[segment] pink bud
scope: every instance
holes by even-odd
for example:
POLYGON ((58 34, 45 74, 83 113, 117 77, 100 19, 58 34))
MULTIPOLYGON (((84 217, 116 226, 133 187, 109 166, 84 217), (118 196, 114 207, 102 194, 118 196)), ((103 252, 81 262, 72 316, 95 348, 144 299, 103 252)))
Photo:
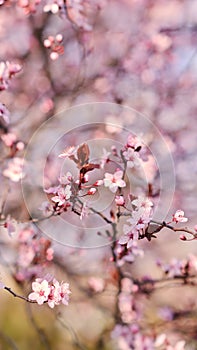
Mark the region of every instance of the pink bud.
POLYGON ((94 184, 94 186, 99 186, 103 185, 103 180, 97 180, 94 184))
POLYGON ((60 55, 56 52, 51 52, 50 57, 52 60, 56 60, 59 56, 60 55))
POLYGON ((185 235, 180 235, 180 239, 184 241, 188 240, 187 239, 185 235))
POLYGON ((116 204, 119 206, 123 206, 125 202, 124 197, 122 196, 116 196, 115 199, 116 204))
POLYGON ((56 39, 58 42, 62 42, 63 38, 62 34, 58 34, 56 35, 56 39))
POLYGON ((90 188, 87 194, 90 195, 94 195, 96 193, 96 189, 94 188, 90 188))
POLYGON ((45 39, 44 41, 44 45, 47 49, 48 48, 51 46, 51 41, 49 39, 45 39))

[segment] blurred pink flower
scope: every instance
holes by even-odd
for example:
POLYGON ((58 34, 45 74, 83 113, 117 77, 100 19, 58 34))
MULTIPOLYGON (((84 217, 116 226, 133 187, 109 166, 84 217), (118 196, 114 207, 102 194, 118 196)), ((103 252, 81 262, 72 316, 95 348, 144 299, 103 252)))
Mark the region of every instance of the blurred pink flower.
POLYGON ((103 278, 97 277, 90 277, 88 281, 88 284, 91 289, 92 290, 96 293, 100 293, 104 290, 105 284, 105 280, 104 282, 103 278))
POLYGON ((3 134, 1 137, 1 138, 6 146, 9 147, 10 147, 16 142, 17 138, 15 134, 11 133, 6 133, 8 134, 3 134))
POLYGON ((11 181, 15 182, 19 182, 21 179, 25 177, 25 173, 23 171, 23 166, 24 162, 23 159, 16 157, 9 162, 9 163, 7 168, 3 171, 3 175, 6 177, 8 177, 11 181))

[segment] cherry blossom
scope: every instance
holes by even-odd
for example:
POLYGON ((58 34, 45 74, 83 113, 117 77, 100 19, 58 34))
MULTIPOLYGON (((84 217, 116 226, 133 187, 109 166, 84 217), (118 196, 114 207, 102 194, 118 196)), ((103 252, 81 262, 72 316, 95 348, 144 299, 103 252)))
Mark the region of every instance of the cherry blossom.
POLYGON ((52 201, 59 204, 57 205, 60 206, 64 204, 71 196, 72 194, 71 190, 71 186, 70 185, 66 185, 66 186, 67 187, 58 189, 57 194, 56 196, 52 197, 52 201))
POLYGON ((3 171, 3 175, 6 177, 8 177, 11 181, 16 182, 18 182, 25 177, 25 174, 23 170, 24 163, 23 159, 16 157, 8 163, 8 167, 3 171))
POLYGON ((177 223, 182 222, 183 222, 183 223, 188 221, 188 218, 184 217, 184 211, 180 210, 177 210, 173 216, 173 222, 177 223))
POLYGON ((122 244, 127 244, 127 248, 128 248, 133 244, 133 240, 138 240, 139 236, 139 235, 147 226, 151 220, 151 218, 152 212, 151 207, 144 208, 146 207, 140 207, 139 210, 135 210, 133 211, 131 217, 126 221, 131 225, 124 225, 123 228, 124 235, 120 236, 119 243, 122 244))
POLYGON ((141 207, 146 209, 149 210, 153 207, 153 203, 154 202, 150 201, 150 199, 140 196, 139 197, 135 199, 132 201, 132 205, 133 205, 137 208, 135 209, 140 209, 141 207))
POLYGON ((36 279, 35 282, 32 283, 32 288, 33 292, 29 294, 28 298, 31 300, 35 301, 40 305, 41 305, 48 300, 49 294, 50 296, 51 289, 47 280, 36 279))
POLYGON ((114 193, 117 191, 118 187, 122 188, 126 186, 126 184, 124 180, 122 179, 123 175, 123 171, 121 170, 116 170, 115 174, 105 173, 104 184, 105 187, 109 187, 110 191, 114 193))
POLYGON ((97 277, 90 277, 88 281, 88 286, 89 284, 90 289, 96 293, 100 293, 104 290, 105 286, 105 282, 103 278, 97 277))
POLYGON ((29 294, 28 299, 29 297, 29 300, 35 301, 40 305, 41 305, 46 302, 47 302, 50 308, 54 308, 54 306, 58 305, 61 303, 65 305, 68 305, 69 299, 71 292, 69 288, 69 284, 67 283, 63 283, 62 281, 61 285, 56 279, 53 279, 52 283, 50 283, 45 279, 43 280, 39 278, 32 283, 32 288, 33 292, 29 294))
POLYGON ((126 160, 127 160, 127 164, 128 168, 139 167, 140 165, 140 160, 139 155, 134 149, 130 148, 129 148, 123 152, 123 155, 126 160))

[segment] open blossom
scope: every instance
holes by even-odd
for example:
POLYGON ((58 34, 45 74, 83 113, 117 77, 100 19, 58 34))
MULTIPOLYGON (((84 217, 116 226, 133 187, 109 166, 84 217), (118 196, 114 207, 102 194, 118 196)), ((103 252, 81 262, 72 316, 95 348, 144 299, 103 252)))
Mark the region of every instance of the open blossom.
POLYGON ((109 188, 114 194, 117 190, 119 186, 121 188, 126 186, 126 184, 124 180, 122 179, 123 175, 123 171, 121 170, 117 170, 114 174, 106 173, 105 172, 104 185, 105 187, 109 187, 109 188))
POLYGON ((52 201, 58 203, 58 207, 59 206, 63 205, 66 201, 67 200, 71 197, 72 193, 71 191, 71 187, 72 186, 68 185, 64 188, 62 188, 58 189, 57 194, 56 196, 52 197, 52 201))
POLYGON ((127 161, 127 165, 129 168, 138 167, 140 166, 140 160, 139 155, 133 148, 129 148, 123 152, 123 155, 124 157, 127 161))
POLYGON ((33 292, 29 294, 28 298, 33 301, 35 301, 40 305, 41 305, 48 300, 49 295, 51 290, 51 288, 50 288, 47 280, 40 281, 40 279, 36 279, 36 281, 32 283, 32 288, 33 292))
POLYGON ((151 215, 152 213, 151 208, 147 209, 143 207, 142 207, 138 210, 136 210, 132 212, 132 216, 126 221, 131 225, 126 225, 126 223, 123 227, 123 230, 124 234, 120 237, 119 242, 122 245, 127 245, 127 248, 129 248, 133 245, 133 241, 134 241, 138 240, 139 236, 140 233, 146 228, 149 223, 151 219, 151 215))
POLYGON ((188 221, 188 218, 184 217, 184 211, 180 210, 177 210, 173 216, 173 222, 177 223, 179 222, 183 222, 183 223, 188 221))
POLYGON ((61 303, 65 305, 68 305, 69 299, 71 292, 69 288, 69 284, 67 283, 63 283, 62 281, 61 285, 55 278, 52 283, 49 283, 46 279, 42 280, 40 279, 36 279, 36 281, 32 283, 32 288, 33 292, 29 294, 28 299, 29 297, 29 300, 35 301, 40 305, 41 305, 45 302, 47 302, 50 308, 54 308, 55 305, 59 305, 61 303))
POLYGON ((133 205, 139 209, 140 207, 141 209, 141 207, 146 209, 148 210, 152 209, 150 208, 153 207, 153 203, 147 198, 145 198, 141 196, 137 197, 139 198, 133 200, 132 202, 132 206, 133 205))
POLYGON ((8 167, 3 171, 3 175, 6 177, 7 177, 14 182, 19 182, 23 177, 24 179, 25 174, 23 171, 23 159, 16 157, 14 159, 9 162, 8 167))

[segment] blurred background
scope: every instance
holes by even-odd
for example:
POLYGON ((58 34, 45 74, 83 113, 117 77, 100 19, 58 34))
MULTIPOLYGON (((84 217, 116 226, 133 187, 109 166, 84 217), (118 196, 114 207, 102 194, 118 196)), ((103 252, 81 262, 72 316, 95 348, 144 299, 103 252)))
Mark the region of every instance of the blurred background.
MULTIPOLYGON (((21 64, 23 68, 9 84, 9 89, 1 92, 1 102, 10 110, 10 122, 8 126, 2 118, 0 129, 1 136, 12 132, 25 146, 25 151, 19 150, 17 156, 25 158, 27 175, 21 184, 9 181, 2 173, 10 157, 8 148, 2 141, 0 145, 2 171, 0 175, 1 193, 1 212, 6 218, 9 213, 17 222, 27 222, 29 218, 41 215, 38 208, 46 198, 42 188, 56 184, 60 172, 71 171, 70 163, 61 163, 57 156, 66 146, 89 142, 93 160, 102 157, 104 147, 107 151, 114 144, 119 147, 124 144, 129 133, 142 134, 143 142, 147 145, 154 160, 143 172, 140 180, 127 174, 132 191, 152 183, 154 190, 162 189, 158 204, 157 218, 169 220, 176 209, 183 209, 189 220, 188 227, 196 226, 197 164, 197 6, 196 0, 117 0, 67 1, 65 6, 64 1, 5 1, 0 1, 0 59, 21 64)), ((115 272, 110 260, 110 251, 106 237, 96 235, 99 228, 105 229, 102 223, 94 218, 84 224, 77 218, 68 215, 58 224, 52 219, 35 228, 51 241, 55 254, 54 262, 45 270, 60 280, 69 281, 72 292, 70 306, 52 310, 46 305, 40 307, 23 302, 0 289, 0 349, 15 349, 26 350, 33 344, 34 349, 67 349, 110 350, 116 348, 110 337, 110 333, 114 325, 114 314, 117 282, 115 272)), ((188 349, 196 349, 196 287, 173 285, 168 288, 160 288, 138 302, 143 306, 142 324, 145 329, 155 329, 156 333, 166 331, 176 339, 180 335, 190 343, 188 349), (177 315, 171 325, 167 323, 173 311, 177 315)), ((135 276, 151 276, 158 279, 161 275, 154 261, 159 257, 163 261, 169 261, 173 258, 184 259, 190 254, 196 254, 196 242, 181 242, 178 234, 164 229, 153 242, 139 242, 146 253, 143 259, 138 258, 128 269, 135 276)), ((0 251, 1 281, 20 294, 29 295, 31 284, 16 277, 16 264, 18 248, 17 238, 8 236, 7 231, 1 226, 0 251)), ((105 194, 100 193, 96 204, 107 211, 111 202, 105 194)))

